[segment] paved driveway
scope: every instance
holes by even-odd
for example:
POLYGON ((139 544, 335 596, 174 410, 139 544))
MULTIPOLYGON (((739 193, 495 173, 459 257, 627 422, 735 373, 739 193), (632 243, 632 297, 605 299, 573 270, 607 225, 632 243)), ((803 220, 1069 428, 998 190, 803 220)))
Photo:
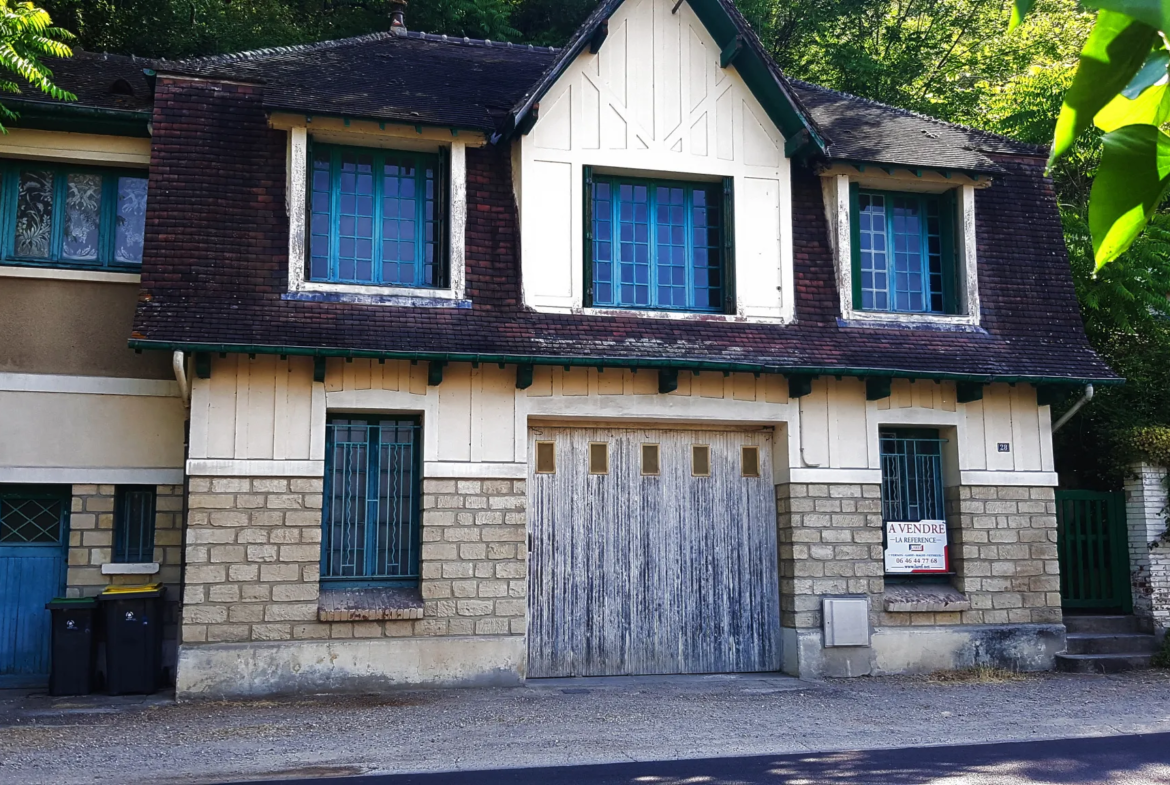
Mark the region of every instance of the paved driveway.
POLYGON ((536 682, 525 688, 402 692, 375 696, 240 703, 172 703, 164 699, 54 699, 20 693, 0 694, 0 782, 10 785, 89 783, 192 783, 385 773, 501 769, 792 754, 1170 732, 1170 673, 1148 672, 1115 676, 1041 675, 1014 682, 956 684, 904 677, 811 683, 780 677, 707 677, 536 682))

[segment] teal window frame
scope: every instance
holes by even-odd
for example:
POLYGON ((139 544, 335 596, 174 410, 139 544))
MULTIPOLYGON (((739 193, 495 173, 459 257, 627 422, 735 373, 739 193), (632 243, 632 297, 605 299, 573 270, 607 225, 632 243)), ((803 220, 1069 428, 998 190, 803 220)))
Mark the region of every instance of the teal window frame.
POLYGON ((373 148, 309 141, 306 186, 306 208, 305 277, 309 282, 430 289, 443 289, 449 286, 448 212, 449 190, 449 150, 425 152, 386 148, 373 148), (369 156, 372 160, 373 181, 371 231, 371 274, 369 278, 342 274, 342 179, 342 154, 369 156), (402 265, 402 260, 386 260, 384 243, 385 219, 383 214, 386 182, 384 167, 388 158, 412 162, 414 169, 414 234, 413 276, 410 280, 386 279, 387 264, 402 265), (316 230, 315 216, 327 214, 315 208, 315 179, 317 155, 325 150, 330 154, 327 271, 324 275, 314 269, 318 239, 327 235, 316 230), (430 197, 427 196, 428 169, 433 172, 430 197), (427 213, 428 198, 432 204, 432 214, 427 213))
POLYGON ((584 169, 584 286, 586 307, 675 312, 720 313, 735 313, 734 178, 706 181, 663 179, 597 173, 587 165, 584 169), (660 298, 659 276, 665 265, 659 263, 658 220, 658 188, 683 189, 683 257, 685 304, 663 303, 660 298), (648 189, 647 206, 648 281, 623 284, 620 279, 618 249, 621 242, 621 202, 616 196, 622 186, 641 186, 648 189), (698 287, 719 292, 706 306, 696 304, 697 270, 694 193, 698 190, 708 194, 708 207, 714 207, 720 216, 718 228, 702 227, 709 231, 718 231, 718 238, 703 247, 718 254, 718 264, 705 266, 718 268, 721 282, 719 287, 698 287), (597 201, 596 185, 605 184, 610 190, 608 220, 598 222, 597 201), (642 285, 648 286, 647 303, 638 303, 636 297, 626 299, 621 292, 625 287, 642 285), (600 243, 609 243, 609 260, 598 260, 600 243), (610 281, 599 281, 597 275, 602 265, 609 265, 610 281), (606 297, 599 292, 599 283, 611 286, 610 296, 606 297), (609 234, 603 237, 599 232, 599 225, 609 225, 609 234))
POLYGON ((115 526, 112 559, 114 563, 125 564, 154 563, 154 558, 157 503, 156 498, 157 490, 155 486, 117 486, 115 490, 115 526))
POLYGON ((116 258, 116 245, 118 214, 118 180, 124 177, 148 180, 147 170, 128 168, 64 164, 38 160, 0 159, 0 225, 4 226, 0 238, 0 265, 130 272, 139 272, 143 261, 121 261, 116 258), (71 174, 98 175, 102 177, 102 186, 97 260, 71 260, 63 256, 66 215, 67 176, 71 174), (19 180, 21 171, 44 171, 53 173, 53 207, 48 257, 39 257, 16 254, 19 180))
POLYGON ((958 257, 955 244, 956 196, 954 189, 939 193, 900 192, 860 187, 858 183, 850 183, 850 209, 852 288, 853 310, 861 312, 941 315, 960 315, 961 311, 957 290, 957 271, 958 257), (895 250, 897 246, 894 212, 891 208, 895 200, 908 201, 917 206, 920 230, 918 234, 921 284, 914 292, 922 296, 923 308, 913 308, 900 301, 895 268, 895 250), (884 273, 885 283, 884 288, 872 287, 886 296, 886 308, 864 303, 868 287, 863 283, 862 255, 861 196, 872 196, 884 199, 884 250, 886 265, 884 273), (930 247, 931 237, 938 237, 939 270, 935 275, 930 268, 932 252, 930 247), (929 231, 929 216, 932 208, 938 212, 938 233, 929 231), (936 276, 939 284, 937 290, 931 283, 936 276), (937 306, 932 300, 937 297, 940 301, 937 306))

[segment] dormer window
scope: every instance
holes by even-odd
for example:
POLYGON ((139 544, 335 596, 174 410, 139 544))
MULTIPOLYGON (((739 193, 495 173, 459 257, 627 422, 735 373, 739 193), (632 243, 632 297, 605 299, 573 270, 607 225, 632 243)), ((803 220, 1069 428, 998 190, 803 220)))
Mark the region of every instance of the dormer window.
POLYGON ((853 307, 863 311, 921 314, 955 314, 954 235, 953 229, 955 206, 953 192, 938 194, 903 193, 861 189, 855 183, 851 187, 851 213, 855 240, 853 252, 853 307))
POLYGON ((587 203, 587 287, 593 307, 674 311, 725 312, 732 287, 727 274, 731 240, 725 230, 731 210, 731 183, 659 180, 596 174, 586 169, 587 203))
POLYGON ((442 155, 330 145, 314 145, 312 150, 309 281, 401 287, 440 288, 446 285, 446 263, 443 213, 446 189, 442 155))

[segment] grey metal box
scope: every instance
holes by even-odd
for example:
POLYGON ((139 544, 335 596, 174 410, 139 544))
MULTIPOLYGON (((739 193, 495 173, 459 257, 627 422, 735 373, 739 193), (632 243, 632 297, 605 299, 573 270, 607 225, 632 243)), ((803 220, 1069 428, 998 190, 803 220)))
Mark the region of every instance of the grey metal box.
POLYGON ((825 647, 866 647, 870 645, 869 607, 868 598, 864 596, 856 597, 822 597, 823 609, 823 634, 825 647))

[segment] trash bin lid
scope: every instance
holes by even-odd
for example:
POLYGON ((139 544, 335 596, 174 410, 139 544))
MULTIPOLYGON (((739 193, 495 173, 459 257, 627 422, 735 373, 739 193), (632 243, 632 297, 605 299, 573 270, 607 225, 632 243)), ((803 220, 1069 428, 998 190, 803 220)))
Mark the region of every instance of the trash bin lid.
POLYGON ((96 607, 97 603, 96 598, 55 598, 46 604, 45 608, 50 610, 57 609, 90 609, 96 607))
POLYGON ((161 583, 143 585, 125 585, 109 586, 99 596, 99 600, 131 599, 142 597, 156 597, 162 594, 163 588, 161 583))

